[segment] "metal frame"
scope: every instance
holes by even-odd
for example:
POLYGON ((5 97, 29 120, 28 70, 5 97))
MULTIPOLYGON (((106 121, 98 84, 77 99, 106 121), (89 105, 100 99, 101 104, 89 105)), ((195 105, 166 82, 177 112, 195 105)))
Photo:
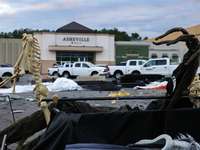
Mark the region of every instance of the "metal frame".
MULTIPOLYGON (((60 101, 79 101, 83 100, 84 101, 89 100, 87 101, 94 100, 134 100, 149 99, 171 99, 171 97, 169 96, 165 97, 167 96, 119 96, 117 97, 88 97, 72 98, 61 98, 57 100, 60 101)), ((54 101, 51 99, 42 99, 42 101, 54 101)), ((188 96, 183 96, 180 98, 188 98, 188 96)), ((194 98, 199 99, 200 97, 196 97, 194 98)))
POLYGON ((9 101, 10 106, 13 118, 14 123, 15 122, 15 118, 12 105, 11 100, 11 99, 10 95, 4 95, 0 97, 7 97, 9 101))

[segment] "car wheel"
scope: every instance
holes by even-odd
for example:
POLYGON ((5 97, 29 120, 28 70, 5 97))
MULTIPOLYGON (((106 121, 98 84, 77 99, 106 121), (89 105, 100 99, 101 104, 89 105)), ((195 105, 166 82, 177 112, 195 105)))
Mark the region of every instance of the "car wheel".
MULTIPOLYGON (((3 77, 7 77, 8 78, 12 76, 12 74, 10 73, 6 73, 1 76, 3 77)), ((10 81, 13 82, 13 80, 10 81)))
POLYGON ((136 71, 134 71, 133 70, 132 75, 140 75, 140 72, 136 71))
POLYGON ((117 71, 114 73, 114 77, 117 79, 120 79, 123 74, 121 71, 117 71))
POLYGON ((54 72, 53 75, 53 76, 57 76, 58 78, 58 75, 59 77, 58 72, 54 72))
POLYGON ((98 72, 94 71, 96 72, 92 72, 91 76, 98 75, 98 72))
POLYGON ((106 76, 106 78, 110 78, 110 73, 107 73, 106 76))
POLYGON ((71 77, 70 76, 68 72, 64 72, 63 75, 63 77, 67 78, 71 77))
POLYGON ((3 77, 9 77, 13 75, 9 73, 5 73, 4 75, 3 73, 3 77))

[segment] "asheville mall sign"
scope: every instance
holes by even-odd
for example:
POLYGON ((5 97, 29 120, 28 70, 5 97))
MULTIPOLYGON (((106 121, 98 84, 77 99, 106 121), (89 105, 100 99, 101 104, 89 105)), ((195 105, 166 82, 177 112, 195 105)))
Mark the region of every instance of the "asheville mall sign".
POLYGON ((75 46, 96 46, 96 40, 95 36, 86 36, 76 35, 78 36, 74 35, 56 35, 56 40, 55 45, 63 45, 70 46, 68 45, 75 46))
POLYGON ((70 44, 82 44, 82 42, 90 42, 89 38, 87 37, 65 37, 64 36, 63 41, 70 42, 70 44))

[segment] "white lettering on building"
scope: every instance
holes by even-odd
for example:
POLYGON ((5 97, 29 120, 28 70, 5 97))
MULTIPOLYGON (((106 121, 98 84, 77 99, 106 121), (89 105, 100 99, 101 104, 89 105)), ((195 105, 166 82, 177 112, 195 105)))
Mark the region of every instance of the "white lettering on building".
POLYGON ((70 44, 81 44, 81 42, 89 42, 89 38, 75 37, 65 37, 64 36, 63 41, 67 41, 72 43, 70 44))

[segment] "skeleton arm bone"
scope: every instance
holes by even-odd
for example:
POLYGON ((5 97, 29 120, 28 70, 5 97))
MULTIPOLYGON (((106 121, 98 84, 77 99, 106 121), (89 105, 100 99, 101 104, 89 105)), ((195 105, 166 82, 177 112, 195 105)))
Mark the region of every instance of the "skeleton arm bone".
MULTIPOLYGON (((14 74, 19 73, 17 72, 19 68, 19 66, 23 57, 23 50, 22 52, 16 63, 14 67, 14 74)), ((12 93, 15 93, 16 79, 15 77, 13 83, 13 88, 12 93)))
MULTIPOLYGON (((23 51, 23 56, 21 64, 21 68, 20 75, 22 75, 22 77, 25 73, 25 62, 27 61, 27 57, 31 43, 29 42, 28 42, 24 45, 25 49, 23 51)), ((31 39, 29 38, 28 38, 29 40, 31 39)), ((23 39, 24 39, 24 38, 23 37, 23 39)))
POLYGON ((178 37, 177 39, 173 40, 169 43, 167 45, 173 44, 179 42, 179 41, 183 41, 186 42, 187 47, 191 50, 189 51, 193 51, 194 52, 190 58, 185 64, 186 65, 187 65, 193 60, 197 57, 199 56, 200 52, 200 45, 198 40, 195 36, 191 34, 186 34, 188 35, 183 35, 178 37), (190 45, 192 45, 192 49, 191 47, 190 45))
POLYGON ((180 28, 174 28, 169 30, 164 34, 156 38, 155 40, 161 39, 166 36, 174 32, 179 32, 180 31, 184 34, 188 34, 188 33, 184 28, 178 27, 180 28))
POLYGON ((20 76, 19 75, 17 71, 19 69, 19 65, 23 57, 23 52, 22 52, 14 67, 14 75, 6 79, 0 83, 0 87, 2 87, 12 80, 14 79, 13 85, 13 89, 12 93, 15 93, 16 77, 20 76))
POLYGON ((200 53, 200 49, 196 51, 190 58, 184 65, 187 65, 193 60, 197 57, 199 57, 200 53))
POLYGON ((0 87, 2 87, 12 80, 18 76, 18 73, 17 73, 12 76, 4 80, 0 83, 0 87))
POLYGON ((186 41, 190 38, 193 38, 195 36, 191 34, 186 34, 188 35, 182 35, 177 38, 173 40, 170 41, 172 42, 167 43, 168 46, 172 44, 174 44, 181 41, 186 42, 188 42, 186 41))
POLYGON ((157 45, 166 44, 170 42, 171 42, 171 40, 167 40, 165 41, 157 42, 153 42, 153 44, 157 45))
POLYGON ((16 73, 19 68, 19 66, 23 57, 23 50, 21 54, 20 55, 20 56, 17 61, 14 67, 14 72, 16 73))
POLYGON ((153 42, 153 44, 157 45, 166 44, 168 46, 172 44, 174 44, 180 41, 184 41, 184 42, 189 38, 195 37, 193 36, 195 35, 188 34, 186 35, 182 35, 177 38, 173 40, 169 40, 157 42, 153 42))
MULTIPOLYGON (((158 42, 153 42, 153 44, 157 45, 166 44, 168 46, 172 44, 174 44, 180 41, 189 42, 188 39, 192 39, 197 43, 198 43, 197 39, 196 39, 194 35, 190 34, 185 34, 180 36, 174 40, 169 40, 158 42)), ((193 50, 194 51, 196 51, 185 64, 186 65, 187 65, 198 56, 200 55, 200 49, 198 49, 198 50, 195 50, 198 48, 200 47, 200 45, 198 44, 197 45, 196 47, 197 48, 193 50)))

